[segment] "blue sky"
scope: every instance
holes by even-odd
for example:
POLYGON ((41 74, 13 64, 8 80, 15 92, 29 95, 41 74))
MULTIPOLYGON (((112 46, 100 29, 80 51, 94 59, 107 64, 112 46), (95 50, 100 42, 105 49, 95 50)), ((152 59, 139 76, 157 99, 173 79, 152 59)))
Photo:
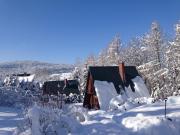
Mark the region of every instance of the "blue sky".
POLYGON ((160 24, 164 31, 170 35, 174 35, 174 24, 180 20, 180 0, 0 0, 0 62, 20 60, 35 60, 56 63, 73 63, 78 58, 84 58, 91 54, 96 54, 109 43, 116 34, 119 34, 123 43, 124 43, 134 37, 142 35, 149 30, 152 21, 157 20, 160 24))

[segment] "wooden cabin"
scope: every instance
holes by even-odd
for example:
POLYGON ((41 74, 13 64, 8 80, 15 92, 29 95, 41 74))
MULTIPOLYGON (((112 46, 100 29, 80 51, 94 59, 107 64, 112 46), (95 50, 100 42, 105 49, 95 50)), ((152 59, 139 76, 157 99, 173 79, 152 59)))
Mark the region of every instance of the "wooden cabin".
POLYGON ((89 67, 86 89, 85 94, 83 106, 86 108, 93 109, 100 109, 100 108, 94 85, 94 82, 95 80, 102 81, 112 82, 118 94, 120 94, 122 90, 126 87, 130 86, 133 92, 134 90, 135 92, 134 85, 131 79, 135 78, 136 76, 140 76, 135 66, 124 66, 124 63, 122 63, 118 66, 105 66, 89 67))
POLYGON ((80 93, 79 88, 79 84, 77 80, 65 80, 63 81, 48 81, 44 83, 43 88, 43 95, 56 95, 57 97, 58 93, 61 94, 66 94, 67 97, 70 93, 74 94, 78 94, 79 95, 80 93))

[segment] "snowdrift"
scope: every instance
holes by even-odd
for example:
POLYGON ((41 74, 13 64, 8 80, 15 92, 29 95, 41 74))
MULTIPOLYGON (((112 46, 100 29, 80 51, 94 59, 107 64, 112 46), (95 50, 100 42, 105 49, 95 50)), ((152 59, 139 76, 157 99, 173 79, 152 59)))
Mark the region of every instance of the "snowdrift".
POLYGON ((172 97, 168 97, 167 104, 180 104, 180 97, 178 96, 170 96, 172 97))
MULTIPOLYGON (((76 104, 65 106, 62 110, 56 109, 52 109, 48 107, 44 107, 36 106, 29 110, 28 115, 31 119, 32 123, 32 132, 36 134, 51 134, 64 135, 68 134, 77 135, 83 135, 85 134, 92 135, 96 134, 101 135, 107 134, 106 135, 114 134, 112 135, 162 135, 160 134, 167 135, 179 135, 180 133, 179 127, 180 123, 180 102, 179 104, 180 97, 169 97, 167 104, 167 117, 172 119, 172 122, 164 117, 164 101, 160 101, 155 103, 147 104, 138 107, 134 106, 131 110, 123 112, 112 111, 100 110, 93 110, 89 111, 82 107, 82 104, 76 104)), ((122 100, 125 97, 121 97, 122 100)))

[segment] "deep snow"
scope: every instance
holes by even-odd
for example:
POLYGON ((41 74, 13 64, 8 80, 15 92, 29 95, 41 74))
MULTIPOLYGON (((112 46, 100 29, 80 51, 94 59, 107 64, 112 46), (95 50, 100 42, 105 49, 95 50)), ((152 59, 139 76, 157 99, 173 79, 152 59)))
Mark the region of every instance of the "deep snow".
MULTIPOLYGON (((147 90, 142 85, 141 79, 135 78, 134 80, 136 93, 130 93, 126 92, 122 95, 117 95, 114 87, 111 83, 103 82, 95 82, 96 89, 101 90, 96 93, 105 96, 100 99, 102 109, 104 110, 88 110, 82 107, 82 103, 77 104, 63 105, 62 109, 55 108, 48 106, 41 106, 40 104, 36 104, 31 108, 29 110, 27 116, 30 121, 30 125, 19 135, 39 135, 44 134, 44 132, 51 134, 64 135, 70 134, 73 135, 162 135, 180 135, 180 97, 174 96, 168 98, 167 103, 167 118, 171 118, 171 120, 164 118, 164 101, 159 101, 152 103, 152 98, 150 98, 147 90), (120 108, 111 109, 107 108, 112 105, 116 105, 120 108)), ((7 135, 11 135, 16 130, 20 123, 23 124, 23 118, 20 110, 14 108, 0 107, 0 134, 7 135)))
POLYGON ((0 107, 0 135, 12 135, 13 133, 19 125, 22 120, 23 120, 23 118, 21 114, 21 110, 19 110, 14 108, 4 107, 0 107))
POLYGON ((84 129, 83 131, 90 135, 93 134, 104 135, 102 134, 127 135, 179 135, 180 133, 180 126, 179 128, 180 122, 180 97, 170 97, 167 103, 167 117, 172 119, 172 121, 165 119, 164 114, 164 101, 159 102, 151 104, 147 104, 142 106, 136 107, 126 112, 122 113, 115 112, 109 111, 109 112, 101 110, 91 111, 88 112, 89 118, 90 119, 81 124, 83 124, 84 129))
POLYGON ((44 117, 38 118, 36 117, 32 123, 36 122, 34 126, 33 125, 35 134, 36 134, 37 129, 42 129, 38 126, 37 121, 38 119, 47 118, 43 125, 49 123, 44 130, 48 130, 52 133, 56 133, 59 135, 68 135, 66 134, 75 135, 180 135, 180 129, 179 127, 180 123, 180 97, 169 97, 167 104, 167 118, 171 118, 172 122, 164 117, 164 101, 159 101, 155 103, 140 105, 142 104, 132 104, 132 109, 123 112, 116 110, 87 110, 81 106, 83 104, 73 104, 66 106, 64 106, 63 110, 53 110, 46 108, 41 108, 41 107, 37 109, 37 106, 33 107, 36 110, 35 113, 41 114, 45 113, 44 117), (37 112, 38 109, 41 113, 37 112))

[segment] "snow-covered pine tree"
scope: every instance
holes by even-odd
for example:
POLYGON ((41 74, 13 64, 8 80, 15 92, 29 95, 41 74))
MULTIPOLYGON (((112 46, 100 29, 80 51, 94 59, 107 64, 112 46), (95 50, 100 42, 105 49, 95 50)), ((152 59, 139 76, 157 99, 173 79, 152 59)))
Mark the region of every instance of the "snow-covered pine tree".
POLYGON ((78 81, 80 81, 82 72, 83 63, 81 59, 79 58, 77 58, 75 64, 74 65, 75 67, 72 73, 73 80, 74 79, 78 79, 78 81))
POLYGON ((107 65, 118 65, 119 63, 119 56, 121 44, 120 37, 119 36, 115 36, 115 37, 109 45, 107 51, 107 55, 106 59, 107 65))
POLYGON ((145 63, 144 54, 142 49, 141 48, 141 40, 139 38, 135 38, 133 39, 128 43, 127 47, 123 49, 124 50, 120 52, 120 55, 123 60, 126 64, 127 65, 139 66, 145 63))
POLYGON ((104 49, 99 53, 97 65, 100 66, 105 66, 106 65, 106 61, 107 51, 108 50, 104 49))
POLYGON ((95 56, 91 54, 91 55, 88 56, 81 68, 80 81, 80 86, 83 93, 86 88, 86 84, 87 82, 88 72, 89 66, 96 66, 97 64, 96 57, 95 56))
POLYGON ((150 32, 145 35, 143 39, 144 43, 144 47, 145 47, 147 52, 149 56, 148 58, 148 62, 152 61, 156 61, 156 63, 158 63, 160 67, 159 66, 159 70, 161 68, 163 55, 162 54, 163 39, 163 35, 161 31, 160 25, 156 22, 152 22, 151 27, 151 28, 150 32))
POLYGON ((93 66, 97 65, 96 56, 92 54, 88 56, 86 62, 84 62, 88 65, 86 66, 93 66))
POLYGON ((175 38, 173 42, 170 42, 170 46, 169 46, 167 51, 166 54, 166 61, 169 72, 169 77, 170 81, 169 82, 169 86, 171 89, 171 91, 169 92, 176 94, 174 95, 179 95, 180 93, 180 20, 179 23, 175 25, 175 31, 176 33, 175 38))
POLYGON ((150 44, 152 48, 152 51, 154 51, 154 58, 157 62, 158 64, 159 62, 161 67, 161 56, 162 58, 161 52, 162 42, 163 44, 162 36, 159 24, 157 22, 153 22, 151 26, 151 27, 150 42, 151 40, 150 44))
POLYGON ((85 63, 82 70, 81 79, 80 86, 83 93, 84 93, 84 92, 86 89, 87 80, 88 76, 88 67, 86 63, 85 63))
POLYGON ((163 58, 164 56, 163 49, 162 49, 164 44, 163 33, 162 35, 161 29, 158 23, 157 22, 153 22, 151 26, 151 28, 150 32, 145 35, 142 39, 143 43, 145 49, 144 50, 147 56, 147 63, 139 67, 140 71, 144 76, 146 80, 150 83, 150 91, 152 96, 158 98, 163 98, 166 96, 162 94, 166 92, 163 91, 164 84, 163 86, 165 79, 163 74, 167 71, 163 69, 163 58))

